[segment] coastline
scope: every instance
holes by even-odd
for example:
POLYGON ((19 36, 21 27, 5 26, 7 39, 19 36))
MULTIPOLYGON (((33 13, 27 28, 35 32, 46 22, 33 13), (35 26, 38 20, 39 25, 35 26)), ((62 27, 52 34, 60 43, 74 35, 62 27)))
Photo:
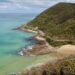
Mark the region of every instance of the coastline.
MULTIPOLYGON (((53 47, 51 46, 46 42, 45 38, 42 36, 37 32, 37 35, 36 36, 33 36, 33 39, 37 40, 37 43, 35 45, 32 46, 29 46, 27 48, 24 48, 19 52, 19 55, 21 55, 21 56, 26 56, 27 55, 27 56, 35 56, 35 55, 46 55, 46 54, 50 54, 50 53, 52 54, 52 53, 55 53, 56 56, 57 56, 57 59, 55 60, 55 57, 53 62, 50 60, 48 62, 43 62, 43 63, 37 64, 35 66, 28 67, 27 69, 25 69, 25 71, 22 72, 21 71, 19 75, 21 74, 22 75, 22 73, 25 73, 25 75, 27 75, 28 73, 31 73, 32 69, 34 68, 35 69, 38 71, 38 66, 39 68, 42 68, 42 67, 45 68, 46 64, 50 63, 49 64, 52 64, 52 63, 57 61, 61 59, 63 59, 69 56, 73 55, 74 56, 75 53, 75 50, 72 51, 73 52, 68 54, 67 51, 69 51, 70 52, 72 47, 71 45, 63 45, 63 46, 59 46, 59 47, 53 47), (66 50, 67 50, 66 53, 64 54, 64 46, 66 50), (67 50, 67 48, 69 49, 70 46, 70 50, 67 50), (66 47, 68 47, 66 48, 66 47), (51 62, 50 62, 51 61, 51 62)), ((20 30, 25 32, 29 32, 29 33, 35 33, 35 31, 32 30, 27 30, 28 29, 21 28, 17 30, 20 30)), ((75 46, 74 46, 74 49, 75 49, 75 46)))
MULTIPOLYGON (((43 32, 37 29, 36 31, 35 27, 33 30, 27 28, 27 30, 25 27, 21 26, 22 27, 18 27, 17 30, 19 30, 30 33, 34 33, 37 34, 32 37, 32 38, 37 41, 35 45, 30 46, 23 48, 21 48, 23 49, 19 51, 21 52, 17 53, 22 56, 26 56, 24 55, 29 56, 42 55, 48 54, 51 53, 57 53, 62 54, 64 52, 60 53, 59 52, 61 51, 57 51, 64 46, 66 45, 56 46, 56 47, 49 44, 44 37, 45 35, 43 32), (34 32, 34 30, 35 30, 35 31, 34 32)), ((72 44, 66 44, 70 46, 72 44)), ((26 26, 28 27, 27 24, 26 26)))
POLYGON ((23 28, 23 26, 19 26, 21 27, 18 27, 11 30, 17 30, 30 33, 36 33, 37 34, 39 32, 28 29, 23 28))
POLYGON ((22 27, 17 27, 19 28, 15 28, 18 30, 30 33, 35 33, 35 34, 32 38, 37 41, 35 45, 29 46, 25 48, 22 48, 22 49, 18 54, 22 56, 25 55, 23 56, 27 55, 29 56, 40 55, 48 54, 54 52, 55 52, 56 47, 53 47, 49 45, 46 41, 44 37, 44 33, 43 32, 39 30, 35 30, 34 32, 34 30, 26 29, 22 27), (39 31, 41 32, 38 32, 39 31))

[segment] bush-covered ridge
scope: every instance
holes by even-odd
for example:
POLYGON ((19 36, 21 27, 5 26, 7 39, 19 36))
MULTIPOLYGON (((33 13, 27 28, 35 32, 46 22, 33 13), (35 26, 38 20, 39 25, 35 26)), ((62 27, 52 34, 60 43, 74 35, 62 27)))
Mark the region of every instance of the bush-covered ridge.
POLYGON ((30 22, 26 25, 33 27, 37 27, 41 30, 47 34, 45 35, 47 35, 53 38, 57 39, 61 39, 74 40, 75 38, 75 4, 71 3, 59 3, 54 6, 50 8, 49 8, 43 12, 30 22))

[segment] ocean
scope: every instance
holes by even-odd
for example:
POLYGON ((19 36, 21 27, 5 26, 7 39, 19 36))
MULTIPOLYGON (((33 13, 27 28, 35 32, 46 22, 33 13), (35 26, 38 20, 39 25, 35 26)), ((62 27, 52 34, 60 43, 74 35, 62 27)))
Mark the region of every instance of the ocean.
POLYGON ((37 15, 35 14, 30 14, 16 13, 12 14, 14 13, 0 13, 0 75, 10 75, 14 73, 18 73, 25 70, 25 69, 30 67, 31 66, 35 66, 37 64, 42 63, 48 61, 48 58, 49 60, 51 55, 44 55, 40 56, 42 55, 36 56, 22 56, 18 55, 18 53, 23 47, 27 47, 33 45, 37 44, 36 43, 36 41, 34 40, 27 40, 29 39, 36 34, 24 32, 17 30, 13 30, 13 28, 16 28, 24 24, 25 24, 31 20, 37 15))
POLYGON ((32 60, 33 62, 32 57, 29 57, 19 56, 18 53, 22 48, 23 47, 25 47, 30 46, 35 44, 35 41, 34 40, 32 41, 29 40, 29 42, 27 39, 32 37, 34 34, 25 32, 22 32, 18 30, 14 30, 12 29, 20 26, 26 23, 31 20, 36 16, 32 14, 15 13, 14 14, 12 13, 0 13, 0 75, 9 75, 14 72, 14 73, 17 72, 18 72, 24 69, 24 67, 25 67, 30 64, 31 64, 32 60))

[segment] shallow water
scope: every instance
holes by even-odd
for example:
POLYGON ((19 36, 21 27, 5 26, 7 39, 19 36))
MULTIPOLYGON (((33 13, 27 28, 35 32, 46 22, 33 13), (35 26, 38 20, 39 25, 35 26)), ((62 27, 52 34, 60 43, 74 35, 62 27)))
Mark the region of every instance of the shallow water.
POLYGON ((13 72, 19 71, 20 69, 25 67, 26 66, 25 63, 27 63, 33 60, 28 60, 32 58, 27 57, 26 58, 24 57, 18 56, 17 54, 18 52, 22 47, 31 45, 35 44, 35 41, 28 41, 27 39, 33 36, 34 34, 22 32, 21 31, 13 30, 12 29, 19 26, 32 19, 33 17, 33 15, 28 15, 27 17, 27 14, 0 14, 0 75, 8 75, 13 72))
POLYGON ((16 53, 18 53, 18 51, 20 51, 22 47, 33 45, 37 42, 33 41, 35 40, 29 41, 27 39, 32 37, 34 34, 35 36, 35 34, 23 32, 15 30, 12 30, 12 29, 17 27, 29 21, 33 18, 34 18, 35 15, 31 14, 30 15, 28 14, 0 14, 0 75, 9 75, 13 73, 17 73, 24 70, 26 68, 30 66, 35 65, 38 63, 40 63, 48 61, 49 58, 50 60, 50 56, 52 61, 53 59, 51 56, 53 55, 49 55, 35 56, 20 56, 16 53))

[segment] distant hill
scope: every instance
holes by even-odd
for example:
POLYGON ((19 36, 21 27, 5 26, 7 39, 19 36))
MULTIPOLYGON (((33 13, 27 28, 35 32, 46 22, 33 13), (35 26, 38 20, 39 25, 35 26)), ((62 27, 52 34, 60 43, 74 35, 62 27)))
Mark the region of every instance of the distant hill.
POLYGON ((48 36, 49 36, 54 39, 59 40, 74 40, 75 38, 75 4, 73 3, 59 3, 54 6, 49 8, 40 14, 35 18, 26 25, 30 27, 35 27, 33 28, 37 27, 41 30, 48 36))

